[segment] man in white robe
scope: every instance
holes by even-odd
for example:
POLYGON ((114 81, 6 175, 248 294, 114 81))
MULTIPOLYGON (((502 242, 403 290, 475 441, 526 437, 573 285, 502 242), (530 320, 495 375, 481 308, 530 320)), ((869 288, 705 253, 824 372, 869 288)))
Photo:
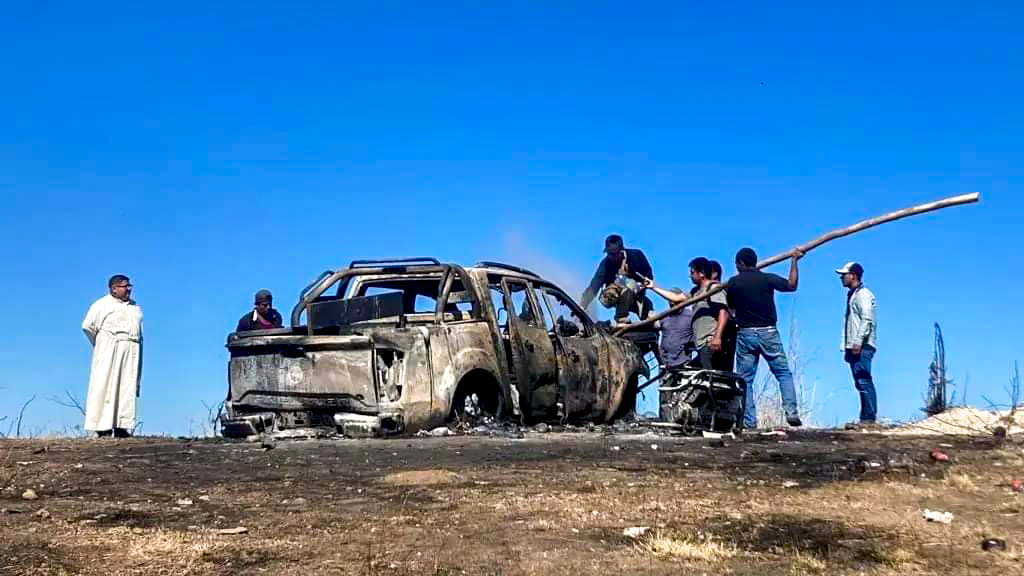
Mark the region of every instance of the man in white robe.
POLYGON ((92 304, 83 322, 82 328, 93 347, 93 354, 86 406, 85 429, 96 432, 100 436, 128 437, 136 425, 136 401, 139 391, 142 361, 142 311, 130 297, 132 285, 126 276, 114 275, 108 283, 110 293, 92 304))

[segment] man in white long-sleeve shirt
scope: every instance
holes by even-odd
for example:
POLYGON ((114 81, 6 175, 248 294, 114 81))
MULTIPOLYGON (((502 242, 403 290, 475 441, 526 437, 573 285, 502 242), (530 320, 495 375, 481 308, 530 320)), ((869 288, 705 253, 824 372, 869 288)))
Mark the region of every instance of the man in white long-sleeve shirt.
POLYGON ((142 311, 131 298, 132 286, 127 276, 115 275, 108 281, 109 293, 92 304, 82 324, 82 328, 93 347, 93 353, 86 405, 84 429, 97 432, 98 436, 129 437, 136 424, 136 401, 139 391, 142 361, 142 311))
POLYGON ((871 363, 876 350, 876 300, 874 294, 863 285, 863 268, 859 263, 850 262, 835 271, 840 275, 843 286, 848 289, 843 336, 843 349, 846 361, 850 366, 855 386, 859 393, 861 402, 860 419, 861 424, 872 425, 877 419, 877 396, 871 372, 871 363))

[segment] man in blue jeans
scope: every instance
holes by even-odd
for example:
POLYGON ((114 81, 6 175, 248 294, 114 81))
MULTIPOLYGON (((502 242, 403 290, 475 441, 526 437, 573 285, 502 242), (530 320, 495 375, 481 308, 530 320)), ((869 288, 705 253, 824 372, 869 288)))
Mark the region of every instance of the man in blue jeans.
POLYGON ((735 311, 735 320, 738 330, 736 345, 736 371, 746 382, 746 411, 744 417, 744 428, 756 428, 757 421, 753 390, 759 359, 763 356, 779 384, 783 407, 788 425, 795 427, 801 426, 794 381, 777 327, 777 314, 774 299, 774 292, 793 292, 797 290, 799 276, 797 262, 804 254, 798 250, 793 251, 788 279, 772 274, 762 272, 757 269, 757 254, 750 248, 743 248, 736 253, 736 266, 738 274, 730 279, 726 286, 729 307, 735 311))
POLYGON ((871 363, 876 350, 876 302, 874 294, 863 285, 863 268, 858 262, 850 262, 835 271, 840 275, 842 284, 848 291, 844 322, 843 349, 846 361, 850 366, 853 379, 861 400, 860 421, 861 425, 871 426, 876 422, 877 412, 877 399, 871 371, 871 363))

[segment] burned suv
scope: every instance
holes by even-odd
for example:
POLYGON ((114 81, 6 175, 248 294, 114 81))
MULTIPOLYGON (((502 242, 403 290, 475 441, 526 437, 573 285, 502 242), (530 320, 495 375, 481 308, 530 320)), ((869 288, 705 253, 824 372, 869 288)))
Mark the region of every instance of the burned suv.
POLYGON ((526 269, 493 262, 482 262, 470 267, 442 263, 432 258, 401 260, 366 260, 352 262, 346 269, 324 272, 303 291, 291 315, 291 327, 229 334, 229 386, 223 430, 224 436, 235 437, 291 428, 326 427, 353 436, 392 434, 437 426, 456 418, 505 417, 526 423, 549 421, 610 421, 632 409, 638 378, 644 368, 639 349, 630 341, 605 332, 561 289, 526 269))

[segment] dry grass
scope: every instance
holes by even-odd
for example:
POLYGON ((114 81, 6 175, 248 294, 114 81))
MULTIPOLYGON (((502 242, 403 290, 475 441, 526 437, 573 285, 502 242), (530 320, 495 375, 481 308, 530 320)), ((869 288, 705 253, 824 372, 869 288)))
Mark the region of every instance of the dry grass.
POLYGON ((947 475, 944 481, 946 485, 961 491, 973 491, 977 489, 977 486, 973 479, 968 474, 960 472, 954 472, 947 475))
POLYGON ((735 556, 736 552, 735 547, 723 545, 717 542, 710 537, 690 538, 677 539, 661 533, 656 533, 650 538, 639 544, 640 548, 658 557, 669 558, 687 561, 695 561, 712 562, 724 560, 735 556))
POLYGON ((456 481, 460 476, 450 471, 442 469, 432 469, 430 470, 418 470, 398 472, 387 475, 380 479, 380 483, 398 486, 422 486, 443 484, 447 484, 456 481))
POLYGON ((920 561, 916 553, 909 549, 901 547, 894 547, 882 551, 877 559, 879 563, 902 572, 906 572, 913 568, 920 567, 920 561))
POLYGON ((825 561, 814 555, 796 550, 791 557, 790 573, 795 576, 800 576, 810 574, 823 574, 829 566, 825 561))
POLYGON ((80 540, 98 546, 108 545, 112 542, 120 542, 119 546, 123 553, 122 559, 129 568, 137 570, 155 569, 159 567, 167 568, 169 562, 173 564, 175 573, 180 574, 203 573, 208 566, 204 558, 209 554, 225 546, 224 542, 217 541, 213 535, 201 533, 188 533, 172 530, 157 529, 135 534, 123 526, 110 529, 98 531, 80 540))

